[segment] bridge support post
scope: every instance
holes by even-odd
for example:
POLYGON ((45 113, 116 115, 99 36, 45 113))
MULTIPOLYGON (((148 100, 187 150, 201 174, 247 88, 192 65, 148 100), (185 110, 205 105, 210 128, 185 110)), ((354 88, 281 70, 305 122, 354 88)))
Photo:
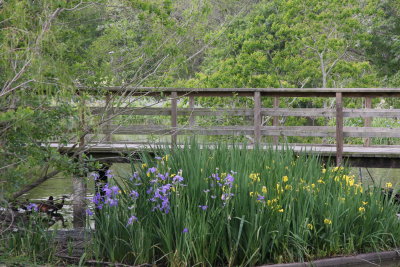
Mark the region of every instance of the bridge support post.
MULTIPOLYGON (((73 227, 76 228, 85 227, 86 219, 86 203, 85 199, 86 197, 87 187, 85 181, 86 173, 82 171, 78 171, 80 172, 75 173, 72 181, 73 185, 73 198, 72 202, 73 206, 73 227)), ((85 138, 86 132, 84 107, 85 109, 85 100, 82 96, 81 103, 80 122, 80 126, 82 133, 79 140, 79 147, 82 151, 78 159, 79 163, 84 167, 83 151, 85 147, 85 138)))
POLYGON ((344 143, 343 136, 343 108, 342 97, 342 93, 336 93, 336 165, 339 166, 342 164, 343 150, 343 141, 344 143))
POLYGON ((75 174, 73 178, 73 226, 74 228, 78 228, 85 227, 86 219, 86 203, 85 199, 86 197, 87 187, 85 181, 84 182, 85 177, 81 177, 84 175, 81 175, 75 174))
POLYGON ((254 135, 255 143, 260 143, 261 139, 261 126, 262 122, 261 111, 261 96, 260 92, 256 91, 255 93, 254 91, 254 135))
POLYGON ((171 138, 171 143, 173 146, 176 145, 177 141, 177 92, 171 92, 171 125, 172 129, 171 138))
MULTIPOLYGON (((365 97, 365 108, 368 109, 372 108, 372 98, 370 97, 365 97)), ((372 122, 372 118, 370 117, 366 117, 368 118, 364 118, 364 127, 371 127, 372 122)), ((364 147, 369 147, 371 143, 371 139, 372 138, 368 137, 364 139, 364 147)))

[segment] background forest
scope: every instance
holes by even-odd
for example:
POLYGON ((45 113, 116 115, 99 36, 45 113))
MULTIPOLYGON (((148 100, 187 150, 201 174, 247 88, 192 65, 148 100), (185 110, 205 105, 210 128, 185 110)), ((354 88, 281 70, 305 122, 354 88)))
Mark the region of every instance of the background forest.
MULTIPOLYGON (((82 172, 82 166, 51 148, 50 141, 57 139, 64 143, 72 142, 76 136, 84 137, 91 129, 81 130, 77 125, 79 111, 85 110, 85 94, 76 94, 78 86, 96 87, 99 95, 104 93, 101 88, 105 86, 150 86, 199 88, 204 87, 290 87, 294 88, 359 87, 400 87, 400 2, 396 0, 307 0, 240 0, 110 0, 88 1, 66 0, 0 0, 0 173, 1 199, 19 196, 25 185, 63 171, 82 172)), ((283 103, 288 106, 328 106, 333 104, 323 98, 313 103, 304 99, 283 103)), ((204 106, 228 105, 222 99, 214 98, 198 103, 204 106)), ((390 98, 383 102, 376 98, 373 103, 398 108, 400 104, 390 98)), ((104 121, 98 120, 91 127, 100 126, 104 121)), ((76 156, 85 151, 75 151, 76 156)), ((241 102, 233 105, 246 105, 241 102)))

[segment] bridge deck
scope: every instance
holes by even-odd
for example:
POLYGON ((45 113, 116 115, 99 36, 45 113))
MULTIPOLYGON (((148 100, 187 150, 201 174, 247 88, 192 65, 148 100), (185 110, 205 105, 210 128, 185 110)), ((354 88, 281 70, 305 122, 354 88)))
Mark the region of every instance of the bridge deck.
MULTIPOLYGON (((349 165, 356 167, 371 167, 394 168, 400 168, 400 146, 372 146, 368 147, 356 146, 350 146, 348 145, 343 147, 343 156, 349 165)), ((127 155, 130 154, 146 150, 152 150, 157 146, 161 146, 163 145, 151 145, 143 143, 94 143, 92 144, 86 144, 86 153, 101 161, 114 162, 127 162, 127 155)), ((296 153, 304 152, 310 154, 317 154, 325 159, 330 158, 335 159, 336 155, 336 146, 332 145, 317 145, 307 144, 309 145, 288 144, 289 147, 296 153)), ((74 146, 70 144, 59 149, 62 151, 66 151, 74 146)), ((279 145, 273 147, 277 149, 283 149, 287 145, 279 145)), ((267 148, 271 146, 270 144, 261 144, 260 147, 267 148)), ((247 150, 253 148, 253 145, 246 145, 247 150)), ((58 144, 54 143, 52 147, 58 147, 58 144)))

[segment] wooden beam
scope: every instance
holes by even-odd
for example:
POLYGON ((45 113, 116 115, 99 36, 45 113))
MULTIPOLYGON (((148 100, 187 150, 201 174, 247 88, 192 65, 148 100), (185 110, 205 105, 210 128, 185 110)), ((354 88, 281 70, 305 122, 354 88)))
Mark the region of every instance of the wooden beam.
POLYGON ((339 166, 342 164, 343 148, 343 142, 344 144, 343 135, 343 108, 342 97, 342 93, 336 93, 336 165, 339 166))
POLYGON ((172 145, 176 145, 177 139, 177 99, 177 92, 172 92, 171 95, 171 128, 172 126, 171 141, 172 145))
MULTIPOLYGON (((286 116, 309 117, 334 117, 336 113, 336 109, 312 108, 261 108, 261 116, 273 116, 275 117, 280 116, 284 117, 286 116)), ((189 108, 178 108, 177 112, 178 116, 214 116, 218 115, 237 116, 253 116, 254 112, 254 109, 245 108, 229 109, 196 108, 193 109, 189 108)), ((400 109, 343 109, 343 116, 346 117, 357 118, 380 117, 386 117, 395 118, 399 117, 400 109)), ((164 116, 171 116, 171 108, 123 107, 114 107, 114 114, 137 116, 135 115, 164 116)), ((106 110, 102 107, 90 107, 91 114, 103 114, 106 110)))
POLYGON ((261 97, 260 92, 255 92, 254 95, 254 139, 255 143, 259 143, 261 140, 261 126, 262 122, 261 111, 261 97))
MULTIPOLYGON (((370 97, 365 97, 365 108, 370 109, 372 108, 372 98, 370 97)), ((365 117, 364 120, 364 126, 366 127, 370 127, 372 123, 372 118, 370 117, 365 117)), ((364 140, 364 146, 369 147, 371 143, 371 139, 369 137, 364 140)))

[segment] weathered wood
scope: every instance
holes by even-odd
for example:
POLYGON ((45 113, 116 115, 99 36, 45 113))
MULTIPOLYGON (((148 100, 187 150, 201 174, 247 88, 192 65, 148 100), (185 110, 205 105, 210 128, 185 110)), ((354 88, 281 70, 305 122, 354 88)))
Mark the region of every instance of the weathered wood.
POLYGON ((261 126, 262 122, 261 111, 261 99, 260 92, 255 92, 254 95, 254 139, 256 143, 259 143, 261 140, 261 126))
POLYGON ((171 95, 171 123, 172 129, 171 138, 171 142, 172 144, 176 144, 177 140, 177 133, 178 135, 177 128, 177 94, 176 92, 172 92, 171 95))
MULTIPOLYGON (((372 98, 370 97, 366 97, 365 100, 365 108, 371 109, 372 107, 372 98)), ((364 126, 366 127, 370 127, 372 123, 372 118, 370 117, 365 117, 364 120, 364 126)), ((364 146, 370 146, 371 140, 369 137, 364 140, 364 146)))
POLYGON ((74 228, 85 227, 86 221, 86 197, 87 187, 83 177, 79 175, 74 175, 73 180, 73 198, 72 202, 73 206, 73 224, 74 228))
MULTIPOLYGON (((336 137, 336 128, 333 126, 264 126, 260 128, 262 136, 296 136, 305 137, 309 136, 318 137, 336 137)), ((224 135, 239 134, 250 135, 254 134, 254 126, 207 126, 202 127, 198 126, 190 127, 181 126, 176 135, 196 134, 207 135, 224 135)), ((138 125, 126 126, 112 125, 110 130, 113 134, 132 135, 146 135, 150 134, 157 135, 161 135, 172 134, 174 130, 172 127, 159 125, 138 125)), ((358 137, 362 138, 371 137, 389 137, 400 138, 400 128, 368 127, 343 127, 343 137, 358 137)), ((110 132, 103 131, 102 133, 106 134, 110 132)))
MULTIPOLYGON (((104 118, 106 120, 110 118, 111 116, 111 94, 106 94, 105 101, 105 105, 106 107, 104 111, 105 111, 104 118)), ((112 137, 111 133, 110 133, 106 135, 105 140, 111 142, 112 138, 112 137)), ((106 122, 105 127, 106 130, 109 130, 111 126, 111 121, 107 121, 109 122, 106 122)))
POLYGON ((343 133, 343 108, 342 97, 342 93, 338 92, 337 94, 336 92, 336 165, 339 166, 342 164, 343 146, 344 141, 343 138, 344 138, 343 133))
MULTIPOLYGON (((279 108, 279 97, 274 97, 273 106, 273 107, 275 110, 279 108)), ((279 117, 275 115, 274 117, 273 115, 273 126, 279 126, 279 117)), ((274 136, 273 139, 274 144, 277 145, 279 142, 279 136, 274 136)))
MULTIPOLYGON (((194 96, 190 95, 192 96, 189 96, 189 108, 191 111, 189 119, 189 126, 194 126, 195 122, 195 114, 194 116, 193 112, 195 109, 195 100, 194 96)), ((178 111, 178 116, 179 114, 179 109, 178 111)))

